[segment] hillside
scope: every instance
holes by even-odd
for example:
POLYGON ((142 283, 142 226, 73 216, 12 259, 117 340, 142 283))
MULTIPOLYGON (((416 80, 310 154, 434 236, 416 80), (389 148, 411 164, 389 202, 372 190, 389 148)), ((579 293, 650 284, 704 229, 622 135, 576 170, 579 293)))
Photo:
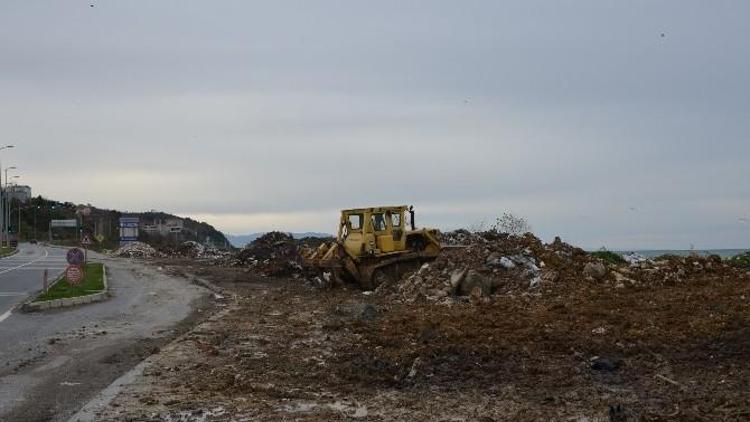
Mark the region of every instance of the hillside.
MULTIPOLYGON (((20 205, 20 235, 22 241, 33 239, 44 240, 52 240, 57 243, 68 244, 78 243, 75 228, 56 228, 50 231, 50 220, 77 219, 82 220, 83 231, 102 241, 96 241, 92 248, 112 249, 119 245, 119 217, 139 217, 142 222, 147 221, 177 219, 182 220, 184 230, 173 235, 166 236, 150 235, 140 230, 139 240, 156 245, 175 243, 191 240, 196 240, 202 243, 209 241, 220 248, 229 245, 228 239, 219 231, 209 224, 159 211, 137 212, 128 212, 99 208, 90 204, 83 205, 57 201, 39 196, 31 199, 28 203, 20 205), (89 215, 81 217, 79 211, 87 207, 90 211, 89 215)), ((11 233, 18 233, 18 203, 14 201, 11 207, 11 233)))

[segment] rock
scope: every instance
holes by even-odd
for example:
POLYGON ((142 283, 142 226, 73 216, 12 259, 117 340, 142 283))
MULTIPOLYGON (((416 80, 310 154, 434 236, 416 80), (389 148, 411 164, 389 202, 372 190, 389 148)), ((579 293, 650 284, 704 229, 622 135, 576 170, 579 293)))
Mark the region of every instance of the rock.
POLYGON ((366 406, 361 406, 357 408, 355 412, 352 416, 354 418, 366 418, 368 415, 368 411, 366 406))
POLYGON ((542 273, 541 278, 541 282, 545 284, 552 284, 556 282, 558 280, 559 276, 559 272, 551 270, 543 270, 542 273))
POLYGON ((335 307, 332 314, 337 318, 348 320, 359 320, 367 322, 374 320, 378 315, 379 311, 378 308, 371 304, 367 303, 357 303, 353 304, 340 304, 335 307))
POLYGON ((469 295, 470 302, 474 305, 478 305, 482 303, 483 301, 484 295, 482 290, 480 286, 475 286, 471 291, 469 295))
POLYGON ((512 269, 516 266, 514 262, 510 259, 506 257, 502 257, 499 261, 499 265, 507 269, 512 269))
MULTIPOLYGON (((513 263, 527 268, 534 271, 539 271, 539 268, 537 267, 536 260, 532 257, 520 254, 519 255, 515 255, 507 257, 513 263)), ((528 255, 532 254, 529 250, 528 255)))
POLYGON ((458 290, 461 295, 469 295, 475 288, 479 288, 480 294, 482 296, 489 296, 491 293, 491 285, 487 278, 483 276, 475 270, 469 270, 460 285, 458 290))
POLYGON ((591 369, 602 372, 613 372, 620 368, 620 361, 615 360, 604 357, 598 357, 598 356, 591 359, 591 369))
POLYGON ((464 269, 457 269, 459 270, 454 270, 450 277, 451 292, 453 295, 457 294, 460 286, 466 276, 468 270, 464 269))
POLYGON ((490 267, 496 267, 502 265, 500 264, 501 256, 497 253, 491 253, 486 259, 484 264, 490 267))
POLYGON ((607 274, 607 270, 605 266, 600 262, 588 262, 584 267, 583 271, 584 275, 592 278, 596 280, 600 280, 604 278, 607 274))
POLYGON ((636 266, 642 263, 648 262, 650 260, 644 256, 634 252, 632 252, 628 254, 625 254, 622 256, 624 260, 632 266, 636 266))
POLYGON ((635 284, 633 280, 618 271, 614 271, 613 274, 615 278, 615 283, 617 288, 623 288, 626 286, 631 286, 635 284))

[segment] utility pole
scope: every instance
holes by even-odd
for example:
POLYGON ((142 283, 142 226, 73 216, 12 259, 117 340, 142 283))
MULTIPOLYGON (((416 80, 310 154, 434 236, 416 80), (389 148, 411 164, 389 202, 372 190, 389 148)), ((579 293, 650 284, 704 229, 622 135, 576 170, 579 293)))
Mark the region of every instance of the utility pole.
POLYGON ((7 244, 10 248, 10 238, 9 234, 10 220, 10 201, 8 189, 9 184, 8 175, 8 170, 13 170, 18 168, 14 166, 11 166, 4 169, 5 173, 5 202, 4 206, 5 212, 3 216, 5 237, 7 240, 7 244))
MULTIPOLYGON (((2 216, 0 223, 0 247, 2 247, 4 239, 3 231, 2 229, 5 223, 3 202, 5 195, 2 188, 2 167, 0 163, 0 216, 2 216)), ((14 148, 14 145, 8 145, 0 147, 0 151, 4 149, 14 148)))
POLYGON ((33 237, 36 242, 37 240, 37 211, 39 207, 39 205, 34 205, 34 210, 33 208, 34 216, 34 220, 33 237))

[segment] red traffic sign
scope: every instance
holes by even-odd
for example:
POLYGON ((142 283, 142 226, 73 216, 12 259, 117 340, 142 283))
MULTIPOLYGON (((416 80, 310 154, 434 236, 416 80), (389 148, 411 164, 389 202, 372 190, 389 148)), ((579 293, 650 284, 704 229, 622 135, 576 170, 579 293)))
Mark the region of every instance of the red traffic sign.
POLYGON ((72 248, 67 252, 66 256, 67 262, 71 265, 80 265, 84 263, 85 259, 85 254, 81 249, 77 248, 72 248))
POLYGON ((84 277, 83 269, 79 266, 75 265, 71 265, 66 268, 65 275, 67 280, 70 285, 76 285, 80 284, 84 277))
POLYGON ((81 241, 81 244, 86 245, 91 245, 92 243, 90 236, 87 234, 85 235, 84 235, 81 241))

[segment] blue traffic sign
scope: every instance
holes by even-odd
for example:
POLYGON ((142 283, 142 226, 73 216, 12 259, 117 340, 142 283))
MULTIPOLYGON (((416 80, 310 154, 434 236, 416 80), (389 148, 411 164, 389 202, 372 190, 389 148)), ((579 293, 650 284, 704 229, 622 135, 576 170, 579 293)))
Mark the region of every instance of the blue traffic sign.
POLYGON ((67 262, 71 265, 82 265, 85 260, 85 254, 81 249, 77 248, 72 248, 67 252, 66 256, 67 262))

